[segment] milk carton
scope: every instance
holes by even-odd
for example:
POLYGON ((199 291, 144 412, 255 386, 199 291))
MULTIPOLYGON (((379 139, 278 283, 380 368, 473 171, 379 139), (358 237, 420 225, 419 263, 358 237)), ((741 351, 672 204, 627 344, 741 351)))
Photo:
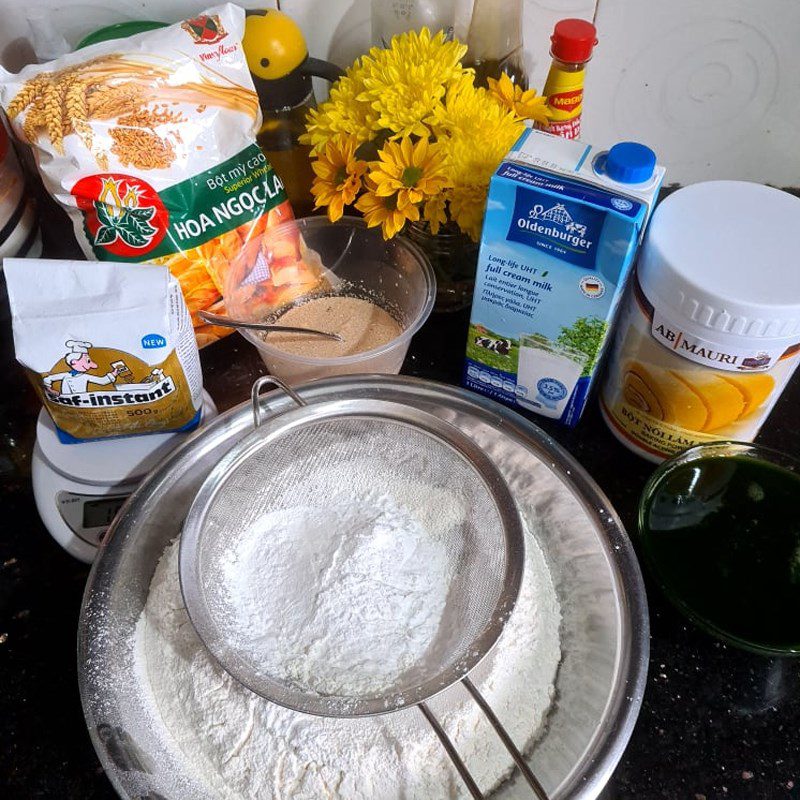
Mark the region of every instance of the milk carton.
POLYGON ((528 129, 518 140, 491 180, 481 243, 463 376, 465 386, 508 404, 521 407, 575 426, 585 405, 631 265, 664 174, 651 150, 637 143, 621 143, 607 150, 528 129))

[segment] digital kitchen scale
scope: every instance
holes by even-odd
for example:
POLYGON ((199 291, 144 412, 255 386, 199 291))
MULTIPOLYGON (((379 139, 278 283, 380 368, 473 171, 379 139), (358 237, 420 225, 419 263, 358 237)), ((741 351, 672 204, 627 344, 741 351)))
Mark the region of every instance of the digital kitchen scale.
MULTIPOLYGON (((70 554, 87 563, 92 562, 105 533, 119 510, 144 476, 173 449, 193 432, 176 432, 110 439, 78 444, 64 444, 58 438, 54 424, 46 409, 41 409, 37 423, 36 440, 32 460, 32 481, 36 506, 42 520, 53 538, 70 554)), ((217 410, 210 396, 204 390, 201 425, 217 416, 217 410)))

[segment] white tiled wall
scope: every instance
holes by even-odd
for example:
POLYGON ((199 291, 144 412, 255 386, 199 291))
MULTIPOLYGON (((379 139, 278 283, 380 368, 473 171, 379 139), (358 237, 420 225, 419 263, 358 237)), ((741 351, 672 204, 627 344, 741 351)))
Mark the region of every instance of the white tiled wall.
MULTIPOLYGON (((573 15, 597 21, 600 42, 588 73, 584 137, 599 144, 634 138, 652 145, 668 170, 668 181, 684 183, 711 178, 739 178, 797 187, 800 181, 800 0, 524 0, 524 31, 527 59, 533 85, 541 88, 548 66, 548 39, 556 20, 573 15)), ((198 0, 10 0, 0 0, 0 61, 11 69, 30 56, 30 27, 25 15, 35 17, 72 45, 94 28, 124 19, 147 18, 170 20, 199 11, 198 0)), ((370 38, 370 0, 282 0, 280 7, 292 15, 304 29, 312 54, 346 65, 368 47, 370 38)), ((457 33, 464 34, 469 19, 471 0, 458 0, 457 33)), ((274 6, 277 2, 243 2, 250 7, 274 6)))
POLYGON ((668 180, 685 182, 705 178, 736 178, 768 182, 780 186, 800 186, 800 1, 788 0, 599 0, 597 23, 603 42, 589 76, 585 130, 600 142, 631 136, 650 143, 668 166, 668 180))

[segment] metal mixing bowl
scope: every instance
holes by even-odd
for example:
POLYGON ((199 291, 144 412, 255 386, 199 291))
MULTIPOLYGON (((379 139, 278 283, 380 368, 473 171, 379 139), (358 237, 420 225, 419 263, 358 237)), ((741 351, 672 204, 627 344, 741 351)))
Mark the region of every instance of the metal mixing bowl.
MULTIPOLYGON (((561 606, 562 661, 556 679, 556 694, 546 728, 528 757, 533 770, 554 800, 597 798, 628 743, 640 707, 646 679, 649 629, 646 602, 640 570, 629 540, 608 501, 584 470, 543 431, 508 409, 460 389, 410 378, 362 376, 330 379, 303 387, 299 393, 307 400, 373 396, 413 405, 453 423, 484 448, 505 476, 524 516, 537 522, 538 539, 548 562, 561 606)), ((130 678, 133 671, 132 632, 145 603, 151 578, 165 545, 179 533, 185 515, 203 479, 223 454, 252 428, 252 410, 248 402, 219 417, 173 453, 144 482, 119 515, 90 574, 81 614, 78 647, 80 691, 87 725, 101 761, 120 796, 132 800, 151 796, 172 800, 213 798, 208 788, 200 785, 179 758, 163 749, 147 713, 145 701, 130 678)), ((529 800, 531 791, 523 784, 511 779, 492 796, 502 800, 529 800)), ((287 396, 273 393, 265 398, 270 412, 284 411, 293 405, 287 396)))

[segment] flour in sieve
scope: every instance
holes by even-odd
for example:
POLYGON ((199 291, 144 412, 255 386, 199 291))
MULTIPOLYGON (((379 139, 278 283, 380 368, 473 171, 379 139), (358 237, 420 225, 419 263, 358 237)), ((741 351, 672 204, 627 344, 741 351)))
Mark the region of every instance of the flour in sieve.
MULTIPOLYGON (((135 647, 140 694, 149 700, 154 731, 201 790, 181 790, 181 775, 174 775, 174 786, 160 789, 166 800, 440 800, 468 797, 438 740, 415 708, 372 718, 345 720, 314 717, 290 712, 250 693, 212 661, 194 632, 182 600, 178 575, 178 539, 166 548, 153 577, 147 602, 136 627, 135 647)), ((518 602, 494 650, 473 672, 473 678, 519 747, 526 749, 538 738, 551 704, 560 656, 559 632, 560 614, 553 581, 535 537, 527 533, 524 577, 518 602)), ((481 788, 487 793, 511 772, 512 761, 482 714, 459 685, 432 700, 432 708, 439 715, 481 788)))
MULTIPOLYGON (((453 563, 438 525, 427 529, 414 511, 425 503, 420 486, 394 479, 392 493, 374 490, 359 493, 357 501, 330 507, 298 506, 269 511, 233 539, 221 561, 226 627, 230 644, 260 671, 285 684, 324 695, 347 696, 373 696, 389 692, 400 676, 419 662, 435 640, 445 609, 453 563)), ((455 498, 444 497, 442 503, 455 505, 455 498)), ((448 517, 460 516, 456 507, 448 517)))

